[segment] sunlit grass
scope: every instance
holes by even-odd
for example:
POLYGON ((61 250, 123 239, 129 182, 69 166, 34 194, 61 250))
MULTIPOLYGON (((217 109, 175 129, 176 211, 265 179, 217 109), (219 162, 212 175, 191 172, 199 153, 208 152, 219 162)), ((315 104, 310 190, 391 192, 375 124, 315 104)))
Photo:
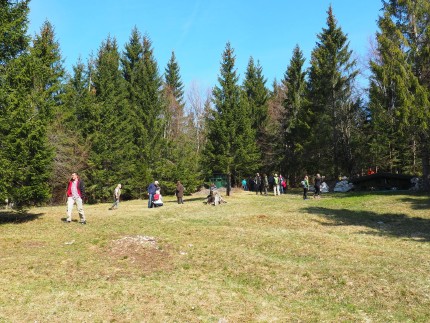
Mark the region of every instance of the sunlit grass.
POLYGON ((122 202, 118 210, 108 211, 109 204, 85 205, 88 225, 63 223, 65 206, 32 209, 24 219, 0 212, 0 287, 0 322, 130 321, 169 322, 328 321, 425 322, 430 320, 430 257, 430 204, 428 196, 416 196, 402 193, 382 194, 348 194, 326 195, 320 200, 303 200, 299 191, 279 197, 260 196, 247 192, 235 192, 225 199, 229 203, 214 207, 202 204, 204 195, 189 196, 184 205, 176 205, 174 197, 165 197, 165 207, 148 210, 146 201, 122 202))

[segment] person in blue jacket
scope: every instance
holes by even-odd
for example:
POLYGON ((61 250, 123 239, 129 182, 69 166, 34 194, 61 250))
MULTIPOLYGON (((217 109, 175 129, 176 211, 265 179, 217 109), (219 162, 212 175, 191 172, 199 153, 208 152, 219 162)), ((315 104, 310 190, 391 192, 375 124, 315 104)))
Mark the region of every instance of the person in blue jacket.
POLYGON ((148 204, 148 208, 152 208, 153 206, 153 202, 154 194, 155 194, 158 187, 159 183, 158 181, 154 181, 154 183, 152 183, 148 186, 147 190, 149 197, 148 204))

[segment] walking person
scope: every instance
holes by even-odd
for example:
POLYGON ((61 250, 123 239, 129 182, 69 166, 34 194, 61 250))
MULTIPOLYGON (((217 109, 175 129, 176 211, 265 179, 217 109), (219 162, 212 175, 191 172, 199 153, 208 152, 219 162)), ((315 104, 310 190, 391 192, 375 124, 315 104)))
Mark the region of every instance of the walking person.
POLYGON ((176 190, 176 195, 178 204, 184 204, 183 199, 184 192, 185 188, 184 187, 180 181, 177 181, 176 190))
POLYGON ((72 173, 71 178, 68 183, 67 192, 67 217, 66 222, 69 223, 72 221, 72 212, 74 204, 76 203, 78 212, 80 219, 80 224, 86 224, 86 220, 83 208, 83 201, 82 199, 85 195, 85 188, 84 183, 79 177, 78 173, 72 173))
POLYGON ((109 208, 109 210, 118 209, 119 204, 120 200, 121 191, 122 185, 120 184, 118 184, 115 189, 114 191, 113 198, 114 196, 114 201, 113 205, 109 208))
POLYGON ((321 197, 320 192, 321 194, 321 190, 322 176, 321 178, 320 174, 316 174, 315 180, 314 181, 314 185, 315 189, 314 198, 319 198, 321 197))
POLYGON ((149 185, 147 189, 149 199, 148 200, 148 208, 152 208, 153 206, 154 196, 156 193, 159 183, 158 181, 155 181, 149 185))
POLYGON ((304 200, 308 199, 307 196, 307 195, 309 188, 309 179, 307 175, 305 175, 303 181, 302 179, 303 193, 303 198, 304 200))

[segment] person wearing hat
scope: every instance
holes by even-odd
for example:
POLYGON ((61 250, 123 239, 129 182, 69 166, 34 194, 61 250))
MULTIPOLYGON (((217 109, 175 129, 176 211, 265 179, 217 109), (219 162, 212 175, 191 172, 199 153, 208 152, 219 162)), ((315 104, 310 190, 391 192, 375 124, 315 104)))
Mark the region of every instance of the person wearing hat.
POLYGON ((159 183, 158 181, 154 181, 154 183, 152 183, 148 186, 147 190, 149 199, 148 202, 148 208, 152 208, 153 206, 153 202, 154 196, 156 193, 157 189, 159 185, 159 183))

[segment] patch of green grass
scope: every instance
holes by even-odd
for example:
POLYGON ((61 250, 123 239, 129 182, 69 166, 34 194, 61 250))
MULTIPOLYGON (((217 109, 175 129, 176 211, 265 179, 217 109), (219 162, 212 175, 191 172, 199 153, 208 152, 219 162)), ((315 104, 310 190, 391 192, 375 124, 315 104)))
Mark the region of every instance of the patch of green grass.
POLYGON ((371 321, 375 322, 400 321, 426 322, 430 320, 430 283, 428 276, 430 241, 430 203, 428 197, 401 192, 368 194, 364 193, 326 194, 319 200, 303 200, 300 192, 293 192, 279 197, 263 196, 238 191, 225 198, 228 203, 216 207, 204 205, 197 195, 183 205, 176 204, 174 197, 165 197, 165 206, 148 210, 146 201, 122 202, 118 210, 108 211, 109 204, 85 205, 88 224, 63 223, 65 206, 36 208, 25 215, 0 214, 0 287, 0 322, 49 321, 55 322, 74 321, 142 321, 217 322, 222 319, 231 322, 265 321, 371 321))

